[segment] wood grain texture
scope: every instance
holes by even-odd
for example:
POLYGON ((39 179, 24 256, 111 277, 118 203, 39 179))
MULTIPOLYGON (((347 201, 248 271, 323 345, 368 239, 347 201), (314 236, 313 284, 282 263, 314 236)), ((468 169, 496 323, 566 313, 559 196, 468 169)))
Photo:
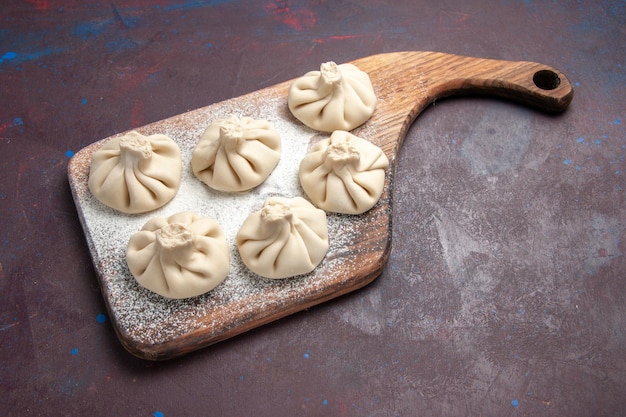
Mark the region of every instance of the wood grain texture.
POLYGON ((384 134, 377 142, 392 158, 403 141, 408 128, 425 108, 442 98, 458 95, 470 95, 493 96, 515 101, 549 112, 560 112, 567 108, 573 97, 573 88, 566 76, 559 71, 543 64, 531 62, 517 62, 467 57, 436 52, 400 52, 372 56, 356 60, 354 64, 369 74, 375 87, 379 103, 374 115, 368 122, 384 128, 384 134), (542 87, 536 85, 537 80, 542 87))
MULTIPOLYGON (((107 139, 86 147, 73 157, 68 167, 70 185, 114 327, 123 345, 134 355, 151 360, 169 359, 212 344, 365 286, 380 274, 391 252, 393 179, 395 168, 395 157, 408 129, 422 110, 442 97, 465 94, 491 95, 513 100, 550 112, 563 111, 573 98, 572 86, 564 75, 552 67, 530 62, 512 62, 465 57, 433 52, 400 52, 367 57, 351 62, 369 74, 379 101, 372 119, 352 132, 382 147, 391 162, 386 178, 385 190, 378 204, 367 213, 349 218, 349 232, 334 230, 345 238, 339 246, 332 247, 325 261, 309 276, 267 283, 253 288, 245 297, 220 300, 211 294, 171 304, 171 316, 159 315, 155 323, 133 323, 130 311, 145 309, 151 304, 129 307, 129 303, 137 303, 144 293, 131 287, 137 294, 128 298, 116 294, 113 283, 130 279, 122 268, 108 268, 109 263, 121 260, 110 259, 99 246, 106 238, 93 226, 98 216, 86 210, 88 189, 86 185, 91 156, 107 139)), ((286 108, 287 93, 291 80, 272 87, 186 113, 136 129, 145 134, 167 131, 184 136, 197 129, 198 121, 234 108, 248 109, 258 117, 268 116, 267 111, 276 111, 285 123, 299 124, 286 108), (283 102, 275 109, 267 103, 283 102)), ((347 218, 339 216, 334 223, 341 224, 348 222, 347 218)), ((119 247, 125 247, 126 242, 112 242, 119 247)), ((152 306, 160 302, 158 298, 152 300, 152 306)))

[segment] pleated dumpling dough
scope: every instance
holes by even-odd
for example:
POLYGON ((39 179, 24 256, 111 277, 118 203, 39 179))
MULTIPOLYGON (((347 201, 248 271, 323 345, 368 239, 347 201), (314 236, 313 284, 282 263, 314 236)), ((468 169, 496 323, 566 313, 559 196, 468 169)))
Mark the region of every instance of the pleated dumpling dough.
POLYGON ((246 266, 256 274, 269 278, 286 278, 311 272, 323 259, 329 247, 327 219, 324 211, 316 208, 303 198, 297 197, 291 199, 275 197, 266 201, 260 210, 249 215, 242 225, 236 236, 236 243, 241 257, 246 266))
POLYGON ((230 269, 230 256, 227 242, 223 233, 216 221, 190 212, 181 212, 166 218, 154 218, 148 221, 140 231, 131 236, 126 253, 126 258, 129 269, 140 285, 156 293, 169 298, 179 299, 196 296, 210 291, 225 279, 230 269))
POLYGON ((377 101, 369 75, 350 63, 338 65, 332 61, 321 64, 320 71, 310 71, 293 82, 288 93, 288 106, 293 115, 304 124, 319 131, 330 132, 337 130, 352 130, 367 121, 373 114, 377 101))
POLYGON ((192 170, 197 177, 211 188, 222 191, 232 192, 245 191, 253 188, 262 183, 268 177, 279 161, 281 149, 281 143, 279 134, 267 120, 257 120, 247 117, 238 118, 234 116, 230 118, 213 122, 205 131, 192 154, 192 170))
POLYGON ((142 213, 156 209, 164 205, 172 199, 176 194, 180 185, 182 169, 181 154, 178 145, 170 138, 162 134, 144 136, 134 130, 122 136, 110 139, 97 151, 92 156, 88 184, 90 190, 97 199, 106 205, 125 213, 142 213))
POLYGON ((330 137, 315 144, 301 162, 299 169, 299 178, 303 189, 314 204, 321 209, 331 212, 349 214, 361 214, 374 206, 381 196, 384 186, 385 171, 389 164, 387 157, 381 149, 373 144, 348 132, 342 131, 334 131, 330 137))

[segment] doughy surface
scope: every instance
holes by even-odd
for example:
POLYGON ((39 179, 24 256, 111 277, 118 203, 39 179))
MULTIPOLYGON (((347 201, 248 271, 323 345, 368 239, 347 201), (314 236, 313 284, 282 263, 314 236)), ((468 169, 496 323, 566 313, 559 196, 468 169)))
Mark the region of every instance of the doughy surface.
POLYGON ((131 236, 126 253, 127 264, 132 274, 141 286, 165 297, 177 299, 192 297, 205 293, 213 289, 225 279, 230 269, 230 256, 227 242, 221 228, 215 220, 189 212, 181 212, 166 218, 153 218, 146 223, 141 230, 131 236))
POLYGON ((266 201, 260 211, 251 213, 243 223, 236 236, 236 244, 244 264, 253 272, 266 278, 287 278, 311 272, 322 261, 329 247, 327 219, 324 211, 316 208, 303 198, 297 197, 290 199, 279 197, 275 197, 266 201))
POLYGON ((347 214, 360 214, 370 209, 378 202, 384 187, 385 170, 389 166, 389 162, 383 151, 374 144, 345 131, 334 131, 330 137, 315 144, 301 162, 299 169, 299 177, 301 185, 307 195, 316 206, 326 211, 347 214))
POLYGON ((240 118, 232 117, 213 122, 205 131, 193 152, 191 163, 194 174, 202 181, 210 187, 217 190, 229 192, 246 191, 259 185, 268 177, 279 161, 281 150, 281 143, 279 134, 267 120, 257 120, 247 117, 240 118))
POLYGON ((293 115, 304 124, 319 131, 330 132, 337 130, 352 130, 367 121, 373 114, 377 101, 371 81, 368 75, 352 64, 344 64, 338 65, 331 61, 322 64, 319 71, 312 71, 295 80, 290 87, 288 98, 288 106, 293 115))
POLYGON ((92 155, 88 184, 89 189, 100 202, 119 211, 126 213, 141 213, 154 210, 164 205, 172 199, 176 194, 180 185, 182 168, 181 155, 178 145, 170 138, 161 134, 143 136, 134 130, 123 136, 110 139, 97 151, 92 155))

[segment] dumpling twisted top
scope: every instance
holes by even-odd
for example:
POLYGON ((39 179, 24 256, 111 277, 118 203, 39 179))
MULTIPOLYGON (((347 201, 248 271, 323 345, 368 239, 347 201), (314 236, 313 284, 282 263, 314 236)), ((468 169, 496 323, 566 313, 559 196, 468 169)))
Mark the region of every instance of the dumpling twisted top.
POLYGON ((373 144, 346 131, 334 131, 330 137, 315 144, 301 162, 299 169, 299 177, 302 187, 307 195, 316 206, 327 211, 348 214, 361 214, 374 206, 381 196, 384 186, 385 171, 389 164, 387 157, 381 149, 373 144))
POLYGON ((268 177, 279 161, 281 149, 280 136, 270 123, 264 120, 255 120, 248 117, 238 118, 234 116, 230 118, 213 122, 205 131, 192 154, 192 169, 195 175, 208 186, 217 190, 230 192, 245 191, 258 186, 268 177))
POLYGON ((129 269, 140 285, 162 296, 178 299, 190 297, 206 293, 222 282, 230 271, 230 256, 227 242, 223 233, 216 221, 190 212, 181 212, 166 218, 153 218, 146 223, 141 230, 131 236, 127 247, 126 258, 129 269))
POLYGON ((329 247, 327 221, 325 211, 316 208, 303 198, 297 197, 291 199, 275 197, 266 201, 261 210, 250 214, 241 227, 236 236, 236 243, 243 262, 251 271, 268 278, 286 278, 310 272, 319 264, 324 257, 329 247))
POLYGON ((98 200, 110 207, 125 213, 141 213, 157 209, 171 200, 177 193, 181 181, 182 166, 180 150, 177 144, 167 136, 160 134, 144 136, 134 130, 123 136, 110 139, 98 150, 92 156, 88 184, 90 190, 98 200))
POLYGON ((377 101, 369 76, 352 64, 344 64, 338 65, 332 61, 321 64, 320 71, 311 71, 294 81, 290 87, 288 98, 288 106, 293 115, 304 124, 319 131, 330 132, 337 130, 349 131, 359 126, 368 120, 373 114, 377 101))

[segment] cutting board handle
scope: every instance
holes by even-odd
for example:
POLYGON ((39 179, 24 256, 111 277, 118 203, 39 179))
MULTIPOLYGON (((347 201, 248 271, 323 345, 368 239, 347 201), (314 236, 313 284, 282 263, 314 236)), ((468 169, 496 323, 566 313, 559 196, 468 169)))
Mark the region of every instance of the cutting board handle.
POLYGON ((391 156, 395 154, 405 135, 408 128, 425 108, 433 104, 439 99, 451 96, 466 95, 494 96, 515 101, 551 113, 563 112, 573 99, 573 88, 566 76, 555 68, 535 62, 498 60, 462 56, 438 52, 426 52, 408 51, 382 54, 367 57, 351 62, 369 74, 376 89, 378 100, 377 108, 370 123, 377 126, 377 138, 371 139, 391 156))
POLYGON ((549 112, 561 112, 567 108, 573 97, 573 87, 565 75, 557 69, 540 63, 525 61, 511 61, 469 57, 438 52, 424 52, 410 51, 382 54, 368 57, 352 62, 383 84, 394 83, 393 88, 382 88, 401 101, 408 100, 419 105, 429 105, 437 99, 444 97, 462 94, 494 95, 521 102, 549 112), (396 94, 404 89, 413 94, 396 94))
POLYGON ((435 89, 439 97, 462 94, 492 95, 523 103, 547 112, 561 112, 568 107, 573 97, 573 87, 565 75, 556 69, 546 65, 532 62, 524 62, 502 61, 476 58, 458 57, 458 60, 447 60, 455 66, 446 70, 441 77, 436 78, 439 83, 435 89))

